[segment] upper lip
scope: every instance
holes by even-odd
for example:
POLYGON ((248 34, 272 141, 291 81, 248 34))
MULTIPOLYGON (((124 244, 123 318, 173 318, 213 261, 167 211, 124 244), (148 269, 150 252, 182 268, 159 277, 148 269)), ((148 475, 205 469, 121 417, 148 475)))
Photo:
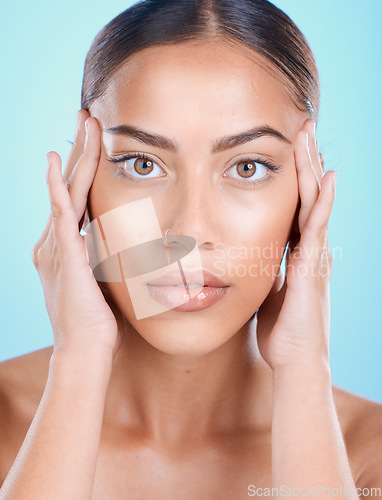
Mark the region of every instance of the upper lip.
MULTIPOLYGON (((203 276, 204 284, 204 286, 215 287, 226 287, 230 285, 228 285, 212 273, 210 271, 204 270, 196 270, 190 271, 186 270, 185 273, 186 281, 188 285, 202 285, 203 283, 200 283, 200 277, 203 276)), ((167 273, 166 273, 156 279, 149 282, 146 284, 153 285, 174 285, 184 285, 180 271, 172 271, 167 273)))

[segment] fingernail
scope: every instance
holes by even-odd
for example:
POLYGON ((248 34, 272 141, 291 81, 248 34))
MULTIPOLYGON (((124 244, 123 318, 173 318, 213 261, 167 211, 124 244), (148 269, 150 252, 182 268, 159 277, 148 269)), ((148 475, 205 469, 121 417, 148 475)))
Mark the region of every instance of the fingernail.
POLYGON ((334 172, 333 177, 332 175, 332 179, 333 187, 335 187, 337 179, 337 172, 334 172))
POLYGON ((85 125, 86 133, 88 133, 88 122, 89 118, 85 121, 85 125))
POLYGON ((46 155, 47 163, 49 165, 51 158, 50 152, 49 151, 46 155))

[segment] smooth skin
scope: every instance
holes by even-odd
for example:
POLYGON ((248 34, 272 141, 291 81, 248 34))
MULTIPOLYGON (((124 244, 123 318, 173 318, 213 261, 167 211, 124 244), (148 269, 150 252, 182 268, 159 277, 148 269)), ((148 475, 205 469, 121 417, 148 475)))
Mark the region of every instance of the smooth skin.
MULTIPOLYGON (((52 151, 48 155, 47 181, 51 206, 48 223, 33 252, 33 261, 41 279, 54 336, 54 346, 0 363, 1 430, 0 479, 6 480, 0 491, 0 499, 31 499, 208 498, 247 499, 249 484, 261 488, 288 485, 297 488, 317 485, 348 489, 348 498, 358 498, 355 487, 382 487, 381 405, 344 391, 331 385, 329 358, 329 286, 332 263, 328 241, 328 224, 335 196, 334 171, 324 171, 315 136, 315 124, 295 106, 281 79, 250 59, 243 48, 212 42, 145 49, 118 71, 104 97, 95 101, 89 112, 80 109, 73 147, 62 176, 60 155, 52 151), (279 273, 250 276, 224 275, 230 290, 221 302, 201 313, 166 312, 159 318, 135 320, 126 288, 121 284, 102 285, 107 301, 90 273, 83 238, 78 231, 87 205, 92 218, 122 204, 151 195, 163 232, 170 227, 170 234, 190 234, 197 240, 204 267, 216 271, 217 244, 242 248, 265 247, 274 241, 284 247, 289 239, 293 252, 288 256, 286 279, 279 273), (106 158, 140 150, 155 160, 167 175, 137 184, 115 174, 115 167, 106 158), (249 155, 271 159, 283 168, 255 188, 222 175, 231 167, 249 155), (264 137, 214 155, 209 150, 214 139, 267 124, 282 132, 290 142, 264 137), (127 138, 108 134, 103 129, 129 122, 140 128, 169 137, 179 144, 178 152, 170 152, 127 138), (259 307, 256 320, 249 319, 259 307)), ((224 258, 225 271, 231 266, 260 264, 256 257, 233 256, 224 258)), ((282 255, 273 256, 266 262, 279 268, 282 255)))

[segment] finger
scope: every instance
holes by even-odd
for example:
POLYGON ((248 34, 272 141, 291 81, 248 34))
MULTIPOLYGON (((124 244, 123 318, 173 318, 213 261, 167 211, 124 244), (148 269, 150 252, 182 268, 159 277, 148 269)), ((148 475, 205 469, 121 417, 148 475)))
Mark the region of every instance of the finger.
POLYGON ((83 109, 77 110, 77 121, 74 139, 70 153, 69 153, 64 172, 64 179, 68 181, 72 173, 77 162, 83 153, 84 149, 86 133, 85 132, 85 122, 90 116, 89 112, 83 109))
POLYGON ((70 195, 77 218, 77 224, 83 216, 86 206, 89 190, 92 184, 99 162, 101 151, 101 133, 97 118, 91 117, 86 120, 86 134, 84 152, 76 164, 74 169, 69 179, 70 187, 70 195))
MULTIPOLYGON (((83 153, 85 142, 85 122, 90 115, 87 110, 80 109, 77 113, 77 123, 73 145, 66 164, 64 176, 65 181, 68 182, 67 188, 70 190, 70 184, 68 180, 78 160, 83 153)), ((48 239, 51 232, 52 224, 52 212, 50 211, 47 223, 40 237, 33 247, 32 252, 32 261, 36 261, 35 255, 44 242, 48 239)), ((48 153, 47 158, 48 159, 48 153)))
POLYGON ((33 248, 32 254, 40 247, 47 238, 51 227, 52 221, 52 215, 50 211, 47 223, 40 237, 36 243, 35 244, 33 248))
POLYGON ((301 237, 300 246, 309 258, 316 262, 322 263, 322 258, 331 259, 328 244, 328 226, 335 197, 335 188, 336 172, 330 171, 324 175, 322 182, 322 187, 316 203, 313 208, 307 222, 303 233, 301 237))
POLYGON ((295 213, 293 220, 291 229, 289 234, 288 245, 286 252, 286 261, 288 260, 291 253, 294 249, 300 239, 299 225, 298 221, 301 208, 301 199, 299 198, 295 213))
POLYGON ((323 174, 321 168, 320 159, 317 147, 316 134, 316 123, 312 120, 308 120, 304 125, 305 130, 308 132, 308 136, 309 154, 314 174, 315 174, 319 190, 321 189, 321 183, 323 174))
POLYGON ((319 164, 321 172, 321 179, 323 175, 324 173, 324 162, 322 153, 320 152, 319 143, 320 142, 316 141, 316 149, 318 157, 319 164))
MULTIPOLYGON (((49 213, 48 220, 42 233, 40 237, 33 247, 32 252, 32 259, 35 264, 36 259, 36 255, 39 249, 46 240, 48 239, 52 224, 52 212, 50 211, 49 213)), ((48 164, 49 162, 49 152, 46 157, 47 159, 48 164)))
POLYGON ((305 130, 301 130, 296 137, 295 150, 295 158, 298 181, 299 192, 301 203, 301 207, 299 215, 299 231, 301 235, 311 211, 317 199, 319 192, 319 185, 317 181, 317 176, 313 167, 309 151, 309 139, 308 134, 305 130))
POLYGON ((320 267, 321 276, 325 277, 329 277, 331 273, 333 259, 329 249, 328 229, 327 227, 325 235, 325 239, 323 251, 321 258, 320 267))
POLYGON ((65 251, 78 245, 83 245, 82 238, 78 231, 78 226, 76 213, 61 172, 61 159, 59 155, 53 151, 48 154, 48 164, 46 176, 50 201, 55 242, 60 251, 60 257, 65 261, 66 256, 71 256, 65 251))
MULTIPOLYGON (((87 110, 80 109, 77 113, 77 123, 74 140, 70 154, 69 154, 65 169, 64 178, 67 182, 73 170, 76 163, 80 157, 83 153, 85 142, 85 122, 90 115, 87 110)), ((36 243, 34 247, 39 247, 48 237, 52 223, 52 215, 50 211, 47 223, 39 239, 36 243)), ((70 191, 70 184, 68 184, 68 188, 70 191)))
POLYGON ((39 264, 39 252, 45 242, 48 246, 49 245, 49 241, 53 238, 52 231, 52 215, 50 210, 48 221, 44 229, 44 230, 39 239, 34 245, 32 249, 31 256, 34 266, 37 268, 39 264))

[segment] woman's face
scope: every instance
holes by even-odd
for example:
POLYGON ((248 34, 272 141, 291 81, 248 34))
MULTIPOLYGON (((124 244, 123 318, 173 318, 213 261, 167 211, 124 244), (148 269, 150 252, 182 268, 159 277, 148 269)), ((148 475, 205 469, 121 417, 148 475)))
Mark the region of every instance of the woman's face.
POLYGON ((187 312, 173 310, 136 320, 126 283, 108 283, 107 287, 121 312, 146 341, 159 350, 174 354, 204 354, 221 346, 248 321, 269 293, 281 262, 298 205, 298 188, 294 154, 294 141, 308 116, 297 109, 281 80, 277 79, 249 58, 245 49, 213 41, 147 48, 136 54, 118 70, 104 96, 96 100, 90 108, 91 115, 97 118, 103 131, 101 159, 89 196, 89 209, 92 219, 113 209, 144 198, 152 199, 163 235, 169 227, 169 235, 190 235, 197 241, 202 267, 221 279, 228 287, 220 300, 203 310, 187 312), (110 133, 106 129, 124 124, 157 136, 166 136, 177 148, 167 148, 165 144, 150 144, 130 135, 110 133), (237 136, 257 128, 263 131, 242 141, 231 140, 216 146, 222 138, 237 136), (130 153, 142 153, 150 160, 130 159, 123 163, 108 162, 130 153))

